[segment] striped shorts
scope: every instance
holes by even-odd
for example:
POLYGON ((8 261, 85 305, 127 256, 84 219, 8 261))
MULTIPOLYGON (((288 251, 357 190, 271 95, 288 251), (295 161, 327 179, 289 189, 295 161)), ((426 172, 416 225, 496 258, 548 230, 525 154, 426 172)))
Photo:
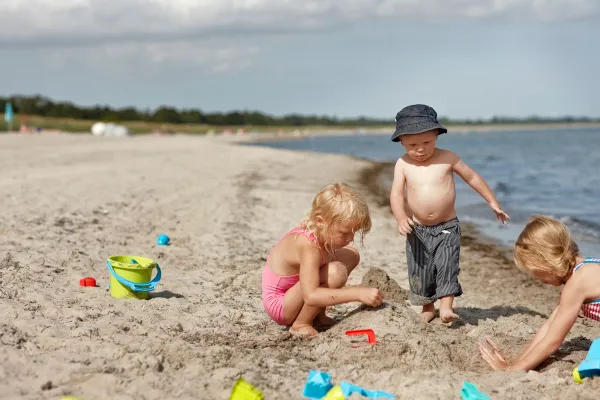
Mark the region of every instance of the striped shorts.
POLYGON ((458 296, 462 295, 462 288, 458 281, 461 231, 458 219, 455 218, 440 224, 431 226, 415 224, 411 233, 407 236, 406 245, 406 251, 409 277, 410 293, 409 299, 412 305, 425 305, 433 303, 440 298, 453 295, 458 296))

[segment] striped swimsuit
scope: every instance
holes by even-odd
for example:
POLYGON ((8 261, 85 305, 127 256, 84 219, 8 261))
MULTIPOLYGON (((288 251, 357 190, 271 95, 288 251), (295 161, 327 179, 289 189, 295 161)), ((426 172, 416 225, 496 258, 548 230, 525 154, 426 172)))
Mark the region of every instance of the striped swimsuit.
MULTIPOLYGON (((584 316, 588 318, 596 321, 600 321, 600 299, 597 299, 583 304, 581 310, 584 316)), ((580 263, 574 268, 573 273, 577 271, 583 264, 589 263, 600 264, 600 259, 596 258, 588 258, 580 263)))

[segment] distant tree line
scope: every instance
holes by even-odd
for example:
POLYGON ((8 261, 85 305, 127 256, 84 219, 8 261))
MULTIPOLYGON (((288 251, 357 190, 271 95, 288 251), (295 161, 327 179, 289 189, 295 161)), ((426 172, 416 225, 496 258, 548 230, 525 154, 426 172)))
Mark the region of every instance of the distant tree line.
MULTIPOLYGON (((199 109, 178 109, 167 106, 162 106, 154 110, 139 110, 133 107, 113 108, 106 106, 81 107, 69 102, 56 102, 46 97, 40 96, 26 96, 17 95, 6 98, 0 97, 0 114, 4 111, 6 102, 11 101, 15 113, 51 117, 110 122, 143 121, 162 123, 183 124, 203 124, 219 126, 307 126, 311 125, 332 126, 377 126, 393 124, 393 118, 387 119, 376 119, 363 117, 341 119, 336 117, 293 114, 278 117, 255 111, 233 111, 226 113, 205 113, 199 109)), ((484 124, 543 123, 600 122, 600 118, 578 117, 566 116, 559 118, 549 118, 532 116, 527 118, 495 117, 490 119, 464 120, 440 118, 441 123, 452 124, 484 124)))

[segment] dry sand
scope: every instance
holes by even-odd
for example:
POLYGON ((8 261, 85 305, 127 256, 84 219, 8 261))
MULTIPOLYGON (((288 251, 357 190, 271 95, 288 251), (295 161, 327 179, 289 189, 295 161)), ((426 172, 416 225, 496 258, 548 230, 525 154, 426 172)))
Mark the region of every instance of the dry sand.
POLYGON ((55 399, 71 394, 86 399, 227 399, 235 380, 241 376, 264 392, 267 399, 299 399, 310 369, 329 371, 335 382, 345 381, 395 394, 398 399, 457 399, 464 379, 476 384, 494 399, 596 399, 600 388, 600 380, 590 380, 579 386, 571 380, 571 370, 584 357, 592 339, 600 336, 600 324, 579 320, 558 353, 535 372, 494 373, 482 362, 475 344, 489 334, 513 357, 526 344, 557 302, 559 292, 533 281, 515 269, 505 250, 484 242, 470 227, 464 226, 461 279, 465 294, 455 302, 462 320, 447 327, 437 320, 425 325, 405 302, 407 285, 403 238, 397 234, 389 209, 372 191, 379 166, 344 156, 303 153, 233 145, 216 138, 172 137, 99 138, 86 136, 0 135, 2 232, 0 251, 0 399, 55 399), (356 303, 333 307, 329 314, 340 319, 339 324, 312 339, 292 337, 285 329, 270 321, 263 310, 260 295, 261 272, 268 252, 276 240, 303 217, 317 191, 327 183, 343 180, 360 188, 369 196, 374 226, 365 243, 360 266, 351 277, 350 284, 376 284, 387 293, 387 303, 378 310, 367 309, 356 303), (143 255, 159 261, 164 277, 149 301, 112 299, 107 291, 108 275, 104 262, 109 255, 143 255), (381 344, 355 348, 345 329, 373 328, 381 344), (80 277, 95 276, 101 288, 80 288, 80 277), (158 233, 170 234, 173 243, 166 248, 155 245, 158 233))

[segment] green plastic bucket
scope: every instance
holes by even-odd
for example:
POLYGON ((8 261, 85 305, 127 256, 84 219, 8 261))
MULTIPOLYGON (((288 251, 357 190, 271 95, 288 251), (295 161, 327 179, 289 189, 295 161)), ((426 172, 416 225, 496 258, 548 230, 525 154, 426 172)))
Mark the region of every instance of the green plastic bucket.
POLYGON ((154 290, 161 278, 161 270, 156 262, 148 258, 136 256, 112 256, 108 258, 106 263, 110 274, 110 293, 113 298, 125 298, 148 299, 148 293, 154 290), (157 273, 153 280, 152 278, 152 272, 156 267, 157 273))

